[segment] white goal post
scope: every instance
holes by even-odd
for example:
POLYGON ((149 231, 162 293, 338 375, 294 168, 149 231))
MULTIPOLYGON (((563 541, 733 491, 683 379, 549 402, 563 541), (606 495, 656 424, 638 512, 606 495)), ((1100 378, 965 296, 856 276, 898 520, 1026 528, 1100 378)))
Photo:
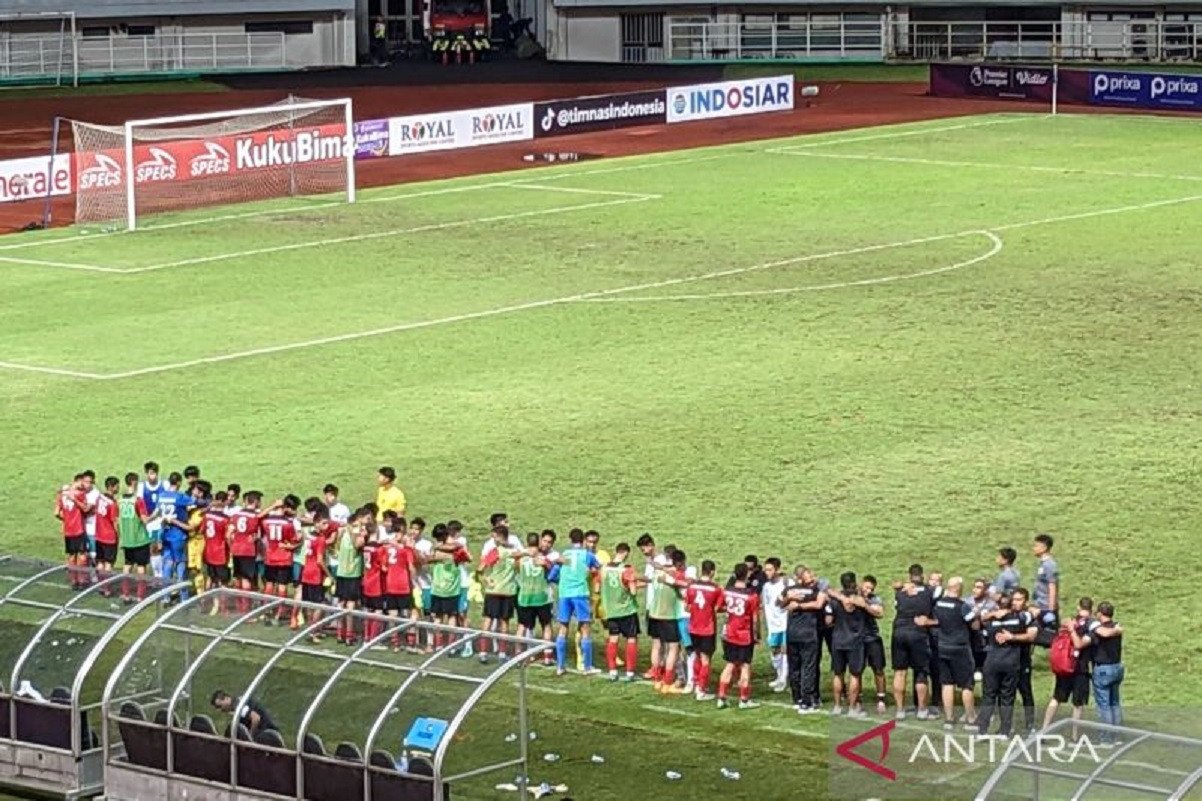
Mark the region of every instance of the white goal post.
POLYGON ((274 105, 132 120, 113 127, 72 120, 76 190, 76 223, 107 223, 135 230, 144 216, 213 206, 319 194, 344 194, 348 204, 355 201, 355 145, 352 100, 289 100, 274 105))

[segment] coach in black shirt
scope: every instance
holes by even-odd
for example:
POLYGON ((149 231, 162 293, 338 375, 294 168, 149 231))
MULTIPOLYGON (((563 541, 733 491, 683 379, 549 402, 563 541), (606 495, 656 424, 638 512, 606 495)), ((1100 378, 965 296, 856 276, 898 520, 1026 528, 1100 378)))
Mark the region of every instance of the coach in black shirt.
POLYGON ((821 649, 819 634, 819 622, 824 616, 824 610, 828 600, 826 593, 819 589, 816 577, 812 571, 800 566, 795 573, 798 583, 784 592, 779 601, 781 607, 788 610, 786 634, 786 645, 789 682, 793 700, 800 714, 811 714, 817 711, 820 705, 819 686, 819 660, 821 649))
POLYGON ((905 718, 905 696, 907 672, 913 670, 916 695, 917 717, 923 720, 928 719, 929 674, 931 667, 930 641, 926 629, 934 624, 932 616, 933 600, 931 588, 923 581, 923 568, 916 564, 909 568, 909 580, 906 584, 894 583, 896 612, 891 641, 891 654, 894 671, 893 695, 897 707, 896 718, 905 718))
MULTIPOLYGON (((1023 645, 1034 641, 1038 630, 1036 622, 1029 612, 1011 609, 989 621, 986 631, 988 651, 984 667, 982 705, 978 720, 978 729, 981 734, 989 734, 993 713, 1000 708, 1000 721, 999 734, 1007 737, 1011 734, 1013 722, 1013 709, 1021 664, 1020 653, 1023 645)), ((1020 588, 1014 592, 1026 598, 1026 591, 1020 588)))
POLYGON ((933 617, 937 623, 938 639, 938 671, 940 675, 944 726, 948 730, 954 727, 954 690, 959 688, 968 726, 975 725, 974 692, 974 665, 972 651, 974 632, 980 625, 974 605, 962 600, 963 578, 951 577, 941 597, 933 605, 933 617))

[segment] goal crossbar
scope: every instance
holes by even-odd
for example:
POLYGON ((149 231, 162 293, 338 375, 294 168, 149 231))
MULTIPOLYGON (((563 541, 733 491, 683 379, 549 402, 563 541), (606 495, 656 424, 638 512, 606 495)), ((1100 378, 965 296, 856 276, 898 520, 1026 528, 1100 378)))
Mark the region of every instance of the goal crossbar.
POLYGON ((137 182, 135 178, 135 130, 164 126, 184 125, 217 120, 224 120, 239 116, 250 116, 262 114, 297 113, 342 107, 345 132, 342 153, 346 171, 346 197, 348 203, 353 203, 356 197, 355 154, 355 139, 352 100, 344 99, 293 101, 274 105, 129 120, 123 124, 124 156, 127 229, 131 231, 136 230, 137 218, 135 195, 137 182))

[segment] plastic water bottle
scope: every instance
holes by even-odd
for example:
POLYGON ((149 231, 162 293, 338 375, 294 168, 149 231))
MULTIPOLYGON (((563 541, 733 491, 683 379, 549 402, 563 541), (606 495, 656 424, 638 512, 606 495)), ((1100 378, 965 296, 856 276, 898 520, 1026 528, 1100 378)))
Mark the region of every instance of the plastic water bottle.
POLYGON ((721 769, 721 775, 728 780, 738 780, 742 777, 739 772, 723 767, 721 769))
POLYGON ((669 780, 678 780, 682 778, 682 774, 675 771, 670 770, 665 772, 665 777, 669 780))
POLYGON ((604 757, 594 753, 591 757, 591 762, 594 764, 604 764, 606 761, 604 757))
POLYGON ((546 753, 543 758, 545 762, 552 763, 560 761, 560 755, 556 753, 546 753))

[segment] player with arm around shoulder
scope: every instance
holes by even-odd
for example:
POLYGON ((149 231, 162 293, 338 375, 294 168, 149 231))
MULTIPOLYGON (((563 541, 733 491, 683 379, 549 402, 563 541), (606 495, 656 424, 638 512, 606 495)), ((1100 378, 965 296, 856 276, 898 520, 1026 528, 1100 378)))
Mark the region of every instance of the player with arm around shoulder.
POLYGON ((728 705, 727 698, 731 682, 737 677, 740 710, 756 709, 760 704, 751 700, 751 674, 755 643, 761 638, 763 622, 760 605, 760 598, 748 584, 749 569, 744 562, 735 567, 733 585, 723 593, 726 621, 722 634, 724 656, 726 663, 719 678, 717 707, 724 710, 728 705))

